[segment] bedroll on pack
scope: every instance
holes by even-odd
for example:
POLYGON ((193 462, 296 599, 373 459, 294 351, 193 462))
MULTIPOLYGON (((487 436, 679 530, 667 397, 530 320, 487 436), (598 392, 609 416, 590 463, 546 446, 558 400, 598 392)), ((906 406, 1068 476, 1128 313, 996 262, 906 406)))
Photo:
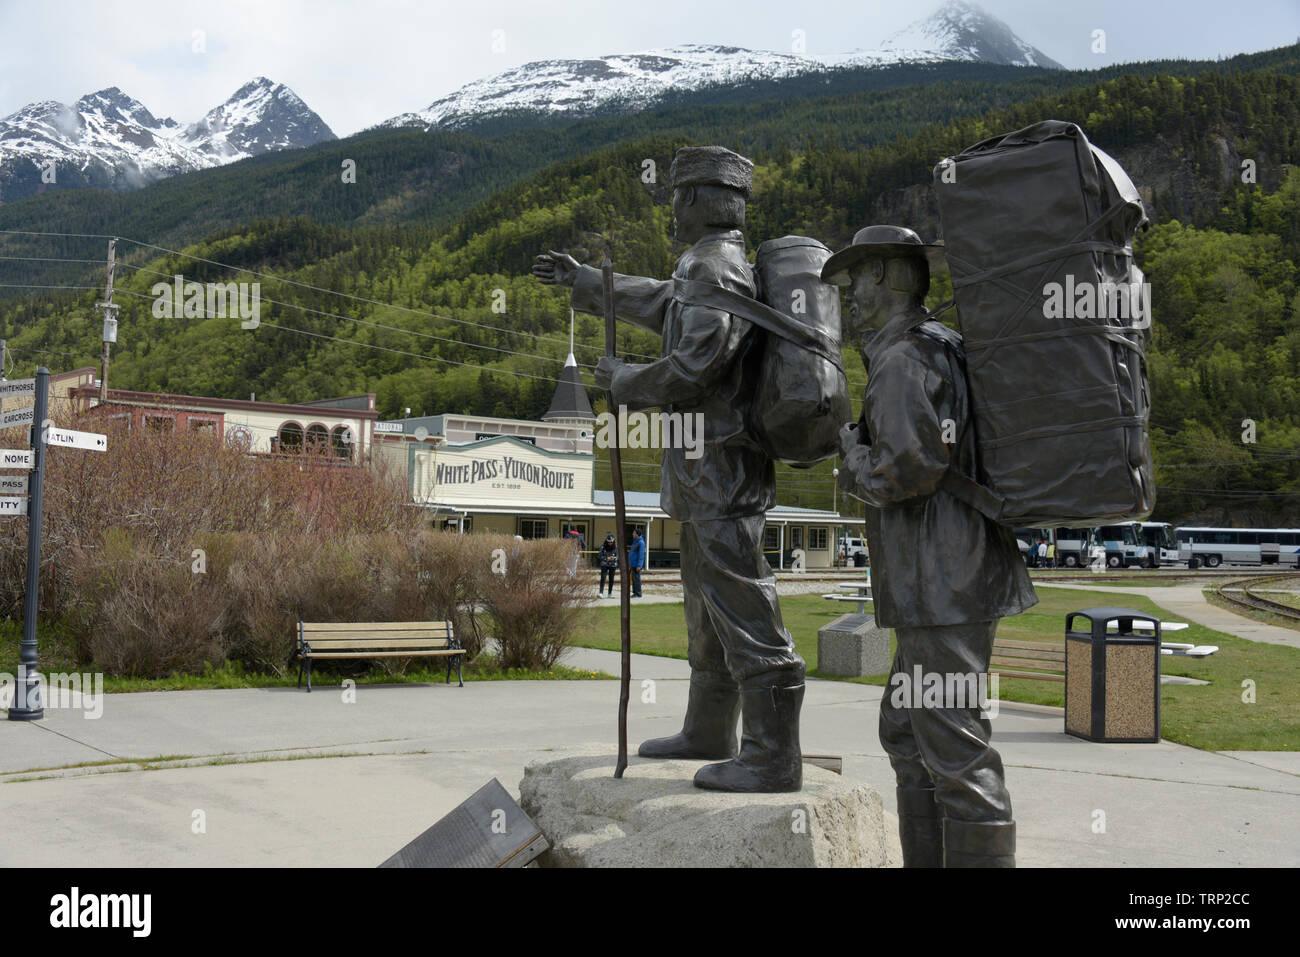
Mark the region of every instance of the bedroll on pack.
POLYGON ((940 163, 934 170, 945 245, 963 339, 979 468, 978 476, 949 475, 944 487, 1003 524, 1025 526, 1100 524, 1146 518, 1155 504, 1155 488, 1148 430, 1149 392, 1145 347, 1151 319, 1140 270, 1134 265, 1131 240, 1147 219, 1138 192, 1123 169, 1070 122, 1048 121, 986 140, 940 163))
POLYGON ((750 434, 774 460, 797 467, 809 467, 838 454, 838 431, 852 417, 846 378, 840 354, 840 301, 838 288, 820 280, 821 267, 831 252, 824 244, 806 237, 788 236, 764 242, 757 250, 754 268, 758 301, 710 284, 677 279, 675 296, 683 302, 727 310, 763 328, 765 334, 750 415, 750 434))

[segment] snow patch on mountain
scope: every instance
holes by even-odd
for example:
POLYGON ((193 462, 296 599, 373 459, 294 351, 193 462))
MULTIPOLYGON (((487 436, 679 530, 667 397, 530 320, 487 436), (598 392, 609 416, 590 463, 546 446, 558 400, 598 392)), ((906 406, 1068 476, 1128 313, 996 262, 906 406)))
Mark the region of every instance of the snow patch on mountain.
POLYGON ((1007 24, 967 0, 948 0, 933 15, 915 22, 886 40, 881 48, 885 50, 928 50, 947 59, 986 62, 1010 65, 1062 69, 1061 65, 1018 37, 1007 24))
POLYGON ((756 80, 772 80, 853 68, 964 61, 1060 68, 1057 63, 1017 37, 1006 24, 965 0, 950 0, 931 15, 885 41, 879 49, 827 55, 803 55, 751 50, 731 46, 690 44, 584 60, 549 60, 533 62, 468 84, 419 111, 405 113, 384 122, 380 127, 459 128, 485 118, 523 112, 580 116, 604 112, 633 112, 651 107, 671 93, 690 92, 756 80))
POLYGON ((35 102, 0 120, 0 186, 12 181, 29 182, 32 170, 22 171, 23 162, 44 171, 52 160, 55 185, 60 170, 76 170, 85 184, 130 189, 170 175, 224 164, 274 150, 301 147, 336 138, 330 129, 291 89, 260 76, 244 86, 198 122, 187 127, 168 117, 158 119, 141 103, 114 86, 85 95, 71 106, 54 101, 35 102))

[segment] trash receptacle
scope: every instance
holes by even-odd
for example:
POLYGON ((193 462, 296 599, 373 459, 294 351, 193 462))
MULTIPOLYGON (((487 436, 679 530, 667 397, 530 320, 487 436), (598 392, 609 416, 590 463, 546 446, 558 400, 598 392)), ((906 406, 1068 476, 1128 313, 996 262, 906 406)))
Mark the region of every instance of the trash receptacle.
POLYGON ((1109 743, 1154 743, 1160 741, 1160 620, 1149 614, 1127 608, 1101 607, 1072 612, 1066 616, 1065 732, 1090 741, 1109 743), (1151 626, 1151 634, 1134 634, 1134 623, 1151 626), (1086 620, 1086 630, 1074 630, 1075 619, 1086 620))
POLYGON ((854 556, 854 567, 867 567, 868 563, 868 557, 866 551, 858 551, 854 556))

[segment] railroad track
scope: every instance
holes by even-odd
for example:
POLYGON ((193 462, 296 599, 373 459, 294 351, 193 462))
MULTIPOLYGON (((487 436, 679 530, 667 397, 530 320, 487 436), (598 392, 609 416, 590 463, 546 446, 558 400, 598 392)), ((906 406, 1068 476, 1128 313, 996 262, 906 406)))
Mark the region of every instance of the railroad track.
POLYGON ((1216 594, 1230 604, 1246 608, 1265 611, 1293 621, 1300 621, 1300 609, 1262 596, 1253 591, 1253 587, 1268 583, 1276 583, 1280 580, 1289 581, 1300 579, 1300 574, 1293 573, 1287 574, 1273 574, 1226 581, 1215 586, 1216 594))

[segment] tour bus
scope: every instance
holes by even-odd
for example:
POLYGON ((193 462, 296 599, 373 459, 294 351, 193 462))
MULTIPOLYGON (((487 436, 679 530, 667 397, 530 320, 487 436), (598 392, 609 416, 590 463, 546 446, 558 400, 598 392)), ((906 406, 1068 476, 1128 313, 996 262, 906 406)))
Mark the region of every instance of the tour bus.
POLYGON ((1094 544, 1105 548, 1105 563, 1108 568, 1147 567, 1158 567, 1160 560, 1159 546, 1150 546, 1143 541, 1138 522, 1130 522, 1091 528, 1055 528, 1057 565, 1071 568, 1090 565, 1090 549, 1094 544))
POLYGON ((1191 527, 1177 527, 1174 532, 1179 548, 1179 561, 1189 561, 1194 555, 1205 567, 1214 568, 1226 563, 1250 565, 1269 564, 1293 565, 1300 569, 1300 529, 1191 527))
POLYGON ((1155 550, 1161 564, 1171 564, 1179 560, 1179 546, 1174 534, 1174 527, 1167 523, 1151 522, 1140 522, 1141 536, 1143 543, 1155 550))
POLYGON ((1041 538, 1053 542, 1052 530, 1048 528, 1027 528, 1017 527, 1013 530, 1022 559, 1029 565, 1035 567, 1039 564, 1035 555, 1031 553, 1031 549, 1036 549, 1041 538))

